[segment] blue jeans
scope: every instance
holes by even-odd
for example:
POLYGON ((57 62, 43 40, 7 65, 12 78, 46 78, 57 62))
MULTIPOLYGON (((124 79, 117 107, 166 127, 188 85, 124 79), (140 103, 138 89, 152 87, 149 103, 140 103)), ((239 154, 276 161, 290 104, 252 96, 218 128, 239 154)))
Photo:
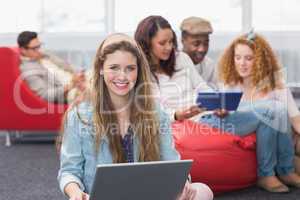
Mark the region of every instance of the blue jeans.
POLYGON ((240 136, 248 135, 249 133, 256 132, 257 142, 256 150, 258 165, 258 176, 270 176, 275 175, 275 170, 278 175, 285 175, 294 171, 294 166, 293 162, 294 156, 294 149, 291 134, 290 124, 288 122, 285 108, 279 105, 273 106, 269 101, 265 100, 263 101, 251 102, 244 102, 240 104, 238 110, 231 113, 222 119, 212 114, 203 116, 200 120, 200 122, 222 130, 227 131, 240 136), (270 104, 271 106, 265 106, 270 104))

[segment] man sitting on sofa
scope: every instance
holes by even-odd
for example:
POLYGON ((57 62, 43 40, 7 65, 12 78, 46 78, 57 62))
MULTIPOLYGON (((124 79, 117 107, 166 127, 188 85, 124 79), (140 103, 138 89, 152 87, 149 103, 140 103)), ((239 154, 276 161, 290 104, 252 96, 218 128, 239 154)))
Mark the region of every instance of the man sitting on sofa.
POLYGON ((22 77, 28 84, 31 89, 37 93, 37 95, 50 102, 57 103, 65 103, 69 100, 73 98, 74 88, 82 92, 85 88, 85 75, 81 72, 76 74, 70 65, 59 58, 55 56, 45 52, 41 51, 41 43, 36 32, 24 31, 19 34, 17 40, 21 55, 21 63, 20 68, 22 77))

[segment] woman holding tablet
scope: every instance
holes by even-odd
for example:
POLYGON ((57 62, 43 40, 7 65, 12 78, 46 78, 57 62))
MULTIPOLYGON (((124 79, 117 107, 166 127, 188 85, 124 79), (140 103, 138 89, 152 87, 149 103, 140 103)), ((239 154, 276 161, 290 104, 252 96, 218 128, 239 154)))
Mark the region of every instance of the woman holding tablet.
MULTIPOLYGON (((294 155, 293 146, 289 129, 283 114, 285 110, 281 103, 273 98, 269 98, 273 91, 280 86, 281 80, 275 76, 276 71, 280 69, 273 52, 266 41, 260 37, 250 33, 235 40, 225 52, 221 60, 220 71, 225 84, 229 86, 231 91, 236 89, 243 92, 242 103, 239 105, 238 112, 228 114, 226 111, 218 110, 213 114, 209 114, 205 115, 200 119, 200 123, 205 123, 217 128, 226 130, 242 136, 256 131, 257 139, 258 178, 258 185, 271 192, 288 192, 289 188, 283 184, 300 187, 300 177, 294 173, 293 159, 294 155), (252 91, 257 88, 256 83, 266 78, 267 82, 262 87, 262 91, 252 99, 252 91), (275 106, 265 107, 271 103, 276 103, 276 110, 275 106), (280 180, 275 176, 275 169, 279 176, 280 180)), ((171 119, 180 120, 190 118, 202 112, 202 110, 192 105, 195 101, 194 95, 199 91, 205 91, 209 90, 203 80, 195 71, 188 56, 181 52, 177 52, 176 36, 169 23, 165 19, 160 16, 149 16, 140 22, 135 33, 135 38, 142 48, 146 55, 149 62, 152 73, 156 80, 158 95, 163 105, 167 109, 171 119), (189 107, 184 109, 184 105, 189 107)), ((296 115, 297 111, 293 109, 292 116, 296 115)))
POLYGON ((296 131, 300 132, 300 113, 297 107, 290 91, 284 84, 281 72, 281 68, 276 58, 275 54, 266 40, 258 34, 250 32, 237 38, 236 38, 225 51, 220 60, 219 67, 220 76, 226 87, 232 90, 242 91, 243 95, 237 111, 229 114, 225 111, 218 112, 217 115, 211 115, 203 116, 200 122, 219 128, 232 132, 239 135, 246 135, 254 131, 256 131, 257 141, 258 179, 258 185, 270 192, 289 192, 288 185, 300 188, 300 177, 294 171, 294 147, 291 134, 291 125, 296 131))
POLYGON ((161 104, 169 115, 171 120, 178 120, 187 119, 197 115, 204 110, 200 108, 195 104, 196 95, 198 90, 205 91, 212 91, 196 70, 192 61, 188 55, 183 52, 177 50, 177 40, 176 35, 168 21, 160 16, 148 16, 139 23, 135 33, 135 38, 136 40, 142 48, 148 60, 152 74, 157 84, 155 86, 155 95, 157 95, 161 104))
MULTIPOLYGON (((120 34, 114 34, 105 39, 100 46, 97 52, 94 66, 93 79, 92 99, 91 102, 84 102, 75 107, 71 108, 66 115, 60 152, 60 156, 61 163, 58 178, 61 190, 72 200, 77 200, 88 199, 96 169, 97 164, 119 163, 126 162, 140 162, 164 160, 179 160, 179 155, 174 147, 168 116, 165 114, 156 106, 152 97, 149 75, 150 74, 148 64, 142 52, 136 43, 130 37, 120 34)), ((209 200, 213 198, 211 190, 205 184, 191 184, 187 182, 183 192, 179 198, 184 199, 202 199, 209 200)))

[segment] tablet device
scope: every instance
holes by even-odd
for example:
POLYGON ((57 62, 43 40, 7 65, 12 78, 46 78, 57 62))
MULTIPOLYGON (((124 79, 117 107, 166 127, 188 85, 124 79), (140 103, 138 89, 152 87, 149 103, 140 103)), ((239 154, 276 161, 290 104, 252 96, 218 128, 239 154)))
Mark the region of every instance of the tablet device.
POLYGON ((242 94, 241 92, 200 92, 198 94, 196 102, 199 107, 203 107, 210 111, 212 110, 219 109, 225 109, 229 111, 231 111, 236 110, 239 104, 242 94))
POLYGON ((90 196, 90 200, 154 200, 170 200, 175 199, 182 192, 189 173, 192 162, 192 160, 179 160, 177 161, 162 161, 148 162, 128 163, 116 164, 98 165, 90 196))

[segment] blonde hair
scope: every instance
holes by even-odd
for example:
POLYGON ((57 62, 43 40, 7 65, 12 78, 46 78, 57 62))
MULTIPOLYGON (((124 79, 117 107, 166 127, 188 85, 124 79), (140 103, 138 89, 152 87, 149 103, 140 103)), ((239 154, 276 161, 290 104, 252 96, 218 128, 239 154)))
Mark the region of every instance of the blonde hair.
POLYGON ((252 84, 264 92, 268 92, 277 88, 281 88, 283 85, 281 70, 281 66, 279 64, 274 52, 268 42, 260 35, 255 33, 250 39, 248 34, 240 36, 234 40, 224 52, 220 59, 218 66, 219 68, 219 78, 223 81, 225 85, 235 85, 243 82, 243 80, 236 70, 234 61, 235 51, 236 46, 239 44, 247 45, 254 53, 254 63, 252 71, 252 84))
POLYGON ((125 162, 125 160, 121 144, 121 137, 118 129, 115 129, 111 126, 118 124, 117 118, 113 104, 103 77, 99 72, 103 69, 103 65, 108 55, 113 53, 118 50, 128 52, 137 58, 138 76, 135 86, 130 92, 130 121, 132 129, 139 142, 139 161, 152 161, 160 159, 159 146, 159 121, 155 112, 154 113, 155 107, 154 100, 150 97, 152 96, 149 66, 147 61, 139 46, 123 35, 124 39, 106 44, 106 41, 102 42, 97 52, 94 65, 93 84, 93 92, 95 93, 92 99, 92 104, 94 108, 93 121, 96 133, 95 138, 95 146, 97 151, 98 151, 100 140, 106 136, 109 141, 109 147, 112 154, 113 160, 114 163, 125 162), (136 96, 142 97, 144 98, 135 98, 136 96))

